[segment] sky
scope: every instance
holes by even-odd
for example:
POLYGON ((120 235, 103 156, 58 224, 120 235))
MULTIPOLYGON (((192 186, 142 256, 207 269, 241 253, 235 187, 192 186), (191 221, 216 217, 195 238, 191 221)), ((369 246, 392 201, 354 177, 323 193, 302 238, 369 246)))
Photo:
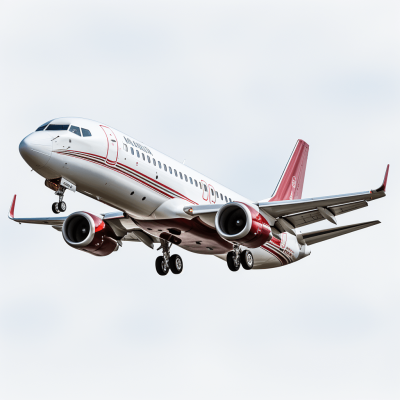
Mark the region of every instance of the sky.
MULTIPOLYGON (((151 1, 2 1, 0 17, 0 113, 2 121, 0 271, 0 398, 5 400, 24 399, 253 399, 396 399, 400 398, 399 237, 398 231, 400 94, 400 4, 396 1, 151 1), (270 197, 297 139, 301 138, 310 145, 303 197, 331 195, 374 189, 381 185, 387 163, 391 163, 386 198, 371 202, 369 207, 338 217, 340 225, 380 219, 380 225, 312 246, 312 256, 279 269, 231 272, 223 261, 211 256, 196 255, 174 247, 184 260, 183 274, 158 277, 153 264, 158 253, 138 243, 125 243, 121 251, 100 259, 68 247, 59 233, 50 227, 19 225, 6 218, 13 195, 17 193, 16 216, 50 216, 55 196, 19 155, 18 143, 45 121, 61 116, 77 116, 101 121, 192 167, 254 201, 270 197)), ((111 208, 71 191, 65 197, 69 211, 108 212, 111 208)), ((303 231, 330 227, 329 222, 320 222, 303 231)))

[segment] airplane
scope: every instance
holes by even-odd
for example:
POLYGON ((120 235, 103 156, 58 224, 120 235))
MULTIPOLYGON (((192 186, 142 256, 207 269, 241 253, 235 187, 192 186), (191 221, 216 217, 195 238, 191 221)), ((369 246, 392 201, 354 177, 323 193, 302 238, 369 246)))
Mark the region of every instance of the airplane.
POLYGON ((56 216, 40 218, 15 218, 16 198, 14 194, 8 217, 15 222, 48 225, 61 232, 65 242, 75 249, 97 256, 107 256, 118 250, 126 242, 140 242, 153 249, 155 244, 162 253, 155 261, 156 271, 163 276, 170 272, 180 274, 184 268, 180 254, 170 255, 171 246, 175 245, 194 253, 212 255, 224 260, 231 271, 259 269, 275 268, 298 261, 310 255, 311 245, 378 224, 381 221, 372 221, 297 234, 297 229, 324 220, 337 226, 337 216, 368 206, 369 202, 385 196, 389 168, 387 164, 383 182, 378 189, 348 194, 302 199, 309 146, 303 139, 297 141, 275 190, 270 198, 255 202, 246 198, 136 139, 102 123, 82 118, 57 118, 44 123, 22 140, 19 146, 20 154, 29 166, 45 179, 45 186, 54 191, 58 199, 51 207, 56 216), (74 212, 67 216, 58 216, 67 209, 64 199, 67 190, 81 193, 114 208, 118 211, 97 215, 84 211, 74 212))

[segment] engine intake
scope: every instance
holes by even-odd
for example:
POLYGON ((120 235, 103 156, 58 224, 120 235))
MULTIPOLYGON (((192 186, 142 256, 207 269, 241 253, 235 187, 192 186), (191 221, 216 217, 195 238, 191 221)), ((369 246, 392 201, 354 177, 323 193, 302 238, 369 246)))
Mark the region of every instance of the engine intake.
POLYGON ((97 256, 106 256, 117 250, 119 246, 113 231, 101 218, 86 212, 76 212, 71 214, 70 214, 63 224, 62 231, 63 237, 67 244, 76 249, 84 251, 97 256))
POLYGON ((266 219, 256 210, 252 207, 244 203, 236 202, 229 203, 220 208, 215 217, 215 224, 218 234, 227 241, 243 245, 250 248, 257 248, 272 238, 272 233, 269 225, 266 219))

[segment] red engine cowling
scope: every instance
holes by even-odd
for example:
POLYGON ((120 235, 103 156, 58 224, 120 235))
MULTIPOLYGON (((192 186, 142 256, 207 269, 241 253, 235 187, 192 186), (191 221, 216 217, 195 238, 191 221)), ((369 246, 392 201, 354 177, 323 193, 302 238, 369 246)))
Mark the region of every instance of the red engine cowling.
POLYGON ((224 205, 217 213, 215 219, 215 224, 218 234, 227 241, 243 245, 250 248, 256 248, 269 241, 272 237, 271 229, 266 219, 256 210, 252 207, 244 203, 234 202, 224 205))
POLYGON ((62 231, 63 237, 67 244, 76 249, 84 251, 97 256, 106 256, 117 250, 119 245, 116 240, 116 237, 113 231, 101 218, 86 212, 76 212, 71 214, 70 214, 63 224, 62 231))

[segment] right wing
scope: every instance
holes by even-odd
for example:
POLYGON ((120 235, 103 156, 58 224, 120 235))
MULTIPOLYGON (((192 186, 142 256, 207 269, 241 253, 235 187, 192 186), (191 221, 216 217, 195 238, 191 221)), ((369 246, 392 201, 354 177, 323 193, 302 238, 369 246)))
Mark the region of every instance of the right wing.
POLYGON ((341 195, 282 201, 268 202, 260 202, 257 204, 260 209, 276 220, 275 225, 281 232, 286 231, 293 233, 293 229, 326 219, 335 224, 336 222, 335 216, 368 206, 368 202, 386 196, 386 188, 389 168, 388 164, 383 183, 378 189, 369 191, 341 195))
MULTIPOLYGON (((387 165, 383 183, 378 189, 369 191, 340 195, 291 200, 277 201, 262 201, 256 204, 265 215, 269 223, 280 232, 289 232, 296 235, 294 229, 327 219, 336 225, 336 216, 368 206, 369 201, 375 200, 386 196, 385 192, 386 188, 389 169, 389 165, 387 165)), ((184 212, 191 216, 198 216, 205 222, 211 226, 214 226, 215 215, 224 204, 210 204, 208 205, 193 205, 184 207, 184 212)))

